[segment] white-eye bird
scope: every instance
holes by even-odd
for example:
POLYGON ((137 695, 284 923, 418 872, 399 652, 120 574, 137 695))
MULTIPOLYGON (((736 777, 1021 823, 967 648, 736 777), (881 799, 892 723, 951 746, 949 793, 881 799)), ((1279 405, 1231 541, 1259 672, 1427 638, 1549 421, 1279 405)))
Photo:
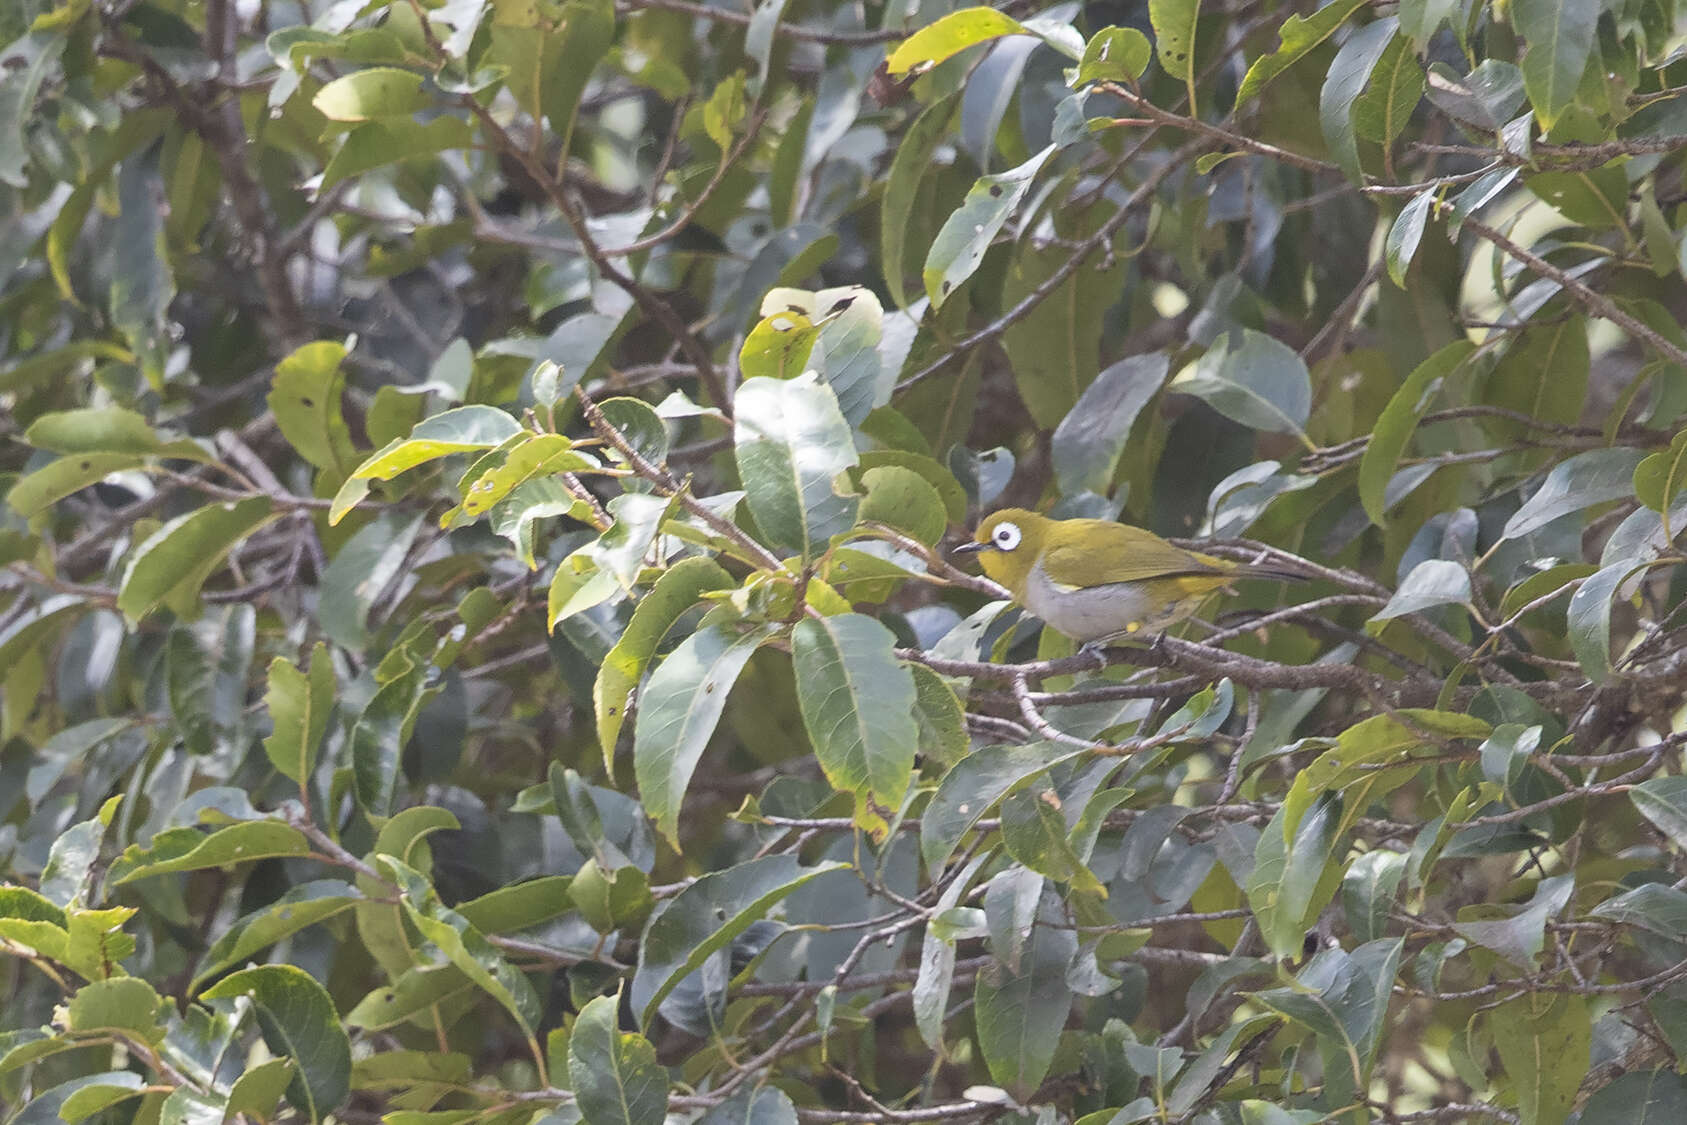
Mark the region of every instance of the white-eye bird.
POLYGON ((1008 589, 1015 601, 1053 628, 1089 648, 1108 639, 1144 632, 1157 633, 1193 614, 1205 598, 1239 578, 1302 580, 1305 576, 1281 567, 1243 564, 1178 547, 1147 529, 1096 519, 1052 519, 1024 509, 1004 509, 987 516, 978 527, 973 541, 956 549, 957 553, 978 553, 984 574, 1008 589))

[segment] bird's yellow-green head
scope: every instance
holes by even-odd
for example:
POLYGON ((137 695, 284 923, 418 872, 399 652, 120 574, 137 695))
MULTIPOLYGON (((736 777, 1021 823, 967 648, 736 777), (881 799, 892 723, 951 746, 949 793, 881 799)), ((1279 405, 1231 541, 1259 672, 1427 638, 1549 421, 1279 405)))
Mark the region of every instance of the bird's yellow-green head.
POLYGON ((978 552, 980 567, 987 576, 1009 590, 1016 599, 1022 596, 1031 570, 1041 554, 1048 531, 1055 521, 1025 509, 1011 508, 997 511, 982 520, 976 529, 973 542, 960 548, 960 552, 978 552))

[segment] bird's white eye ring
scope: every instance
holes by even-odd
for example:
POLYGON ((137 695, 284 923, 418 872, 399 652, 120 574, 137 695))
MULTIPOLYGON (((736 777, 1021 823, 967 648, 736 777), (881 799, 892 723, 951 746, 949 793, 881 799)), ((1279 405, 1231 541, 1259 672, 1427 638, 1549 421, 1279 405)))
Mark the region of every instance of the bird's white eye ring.
POLYGON ((1022 534, 1018 526, 1010 522, 1004 522, 995 529, 992 536, 992 541, 997 550, 1010 551, 1018 547, 1021 541, 1022 534))

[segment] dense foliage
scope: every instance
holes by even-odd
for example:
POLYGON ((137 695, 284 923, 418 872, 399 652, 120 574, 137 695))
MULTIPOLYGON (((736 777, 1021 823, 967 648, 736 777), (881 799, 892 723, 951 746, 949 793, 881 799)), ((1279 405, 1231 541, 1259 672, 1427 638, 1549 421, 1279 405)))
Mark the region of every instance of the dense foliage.
POLYGON ((0 1104, 19 1125, 336 1120, 413 1125, 823 1121, 1616 1122, 1687 1121, 1687 783, 1681 530, 1687 522, 1686 23, 1672 0, 1333 0, 1318 10, 1260 0, 1095 0, 1038 10, 774 0, 6 0, 0 28, 0 1104), (1082 655, 945 555, 981 512, 1006 505, 1128 520, 1310 575, 1302 587, 1254 582, 1162 640, 1082 655))

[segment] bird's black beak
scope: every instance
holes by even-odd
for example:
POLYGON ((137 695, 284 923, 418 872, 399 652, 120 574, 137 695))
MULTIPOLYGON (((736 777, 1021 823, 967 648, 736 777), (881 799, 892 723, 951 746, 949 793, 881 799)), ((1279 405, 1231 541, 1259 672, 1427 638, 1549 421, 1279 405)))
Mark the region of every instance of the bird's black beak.
POLYGON ((952 549, 951 554, 956 555, 961 555, 977 553, 989 548, 992 544, 985 542, 969 541, 952 549))

